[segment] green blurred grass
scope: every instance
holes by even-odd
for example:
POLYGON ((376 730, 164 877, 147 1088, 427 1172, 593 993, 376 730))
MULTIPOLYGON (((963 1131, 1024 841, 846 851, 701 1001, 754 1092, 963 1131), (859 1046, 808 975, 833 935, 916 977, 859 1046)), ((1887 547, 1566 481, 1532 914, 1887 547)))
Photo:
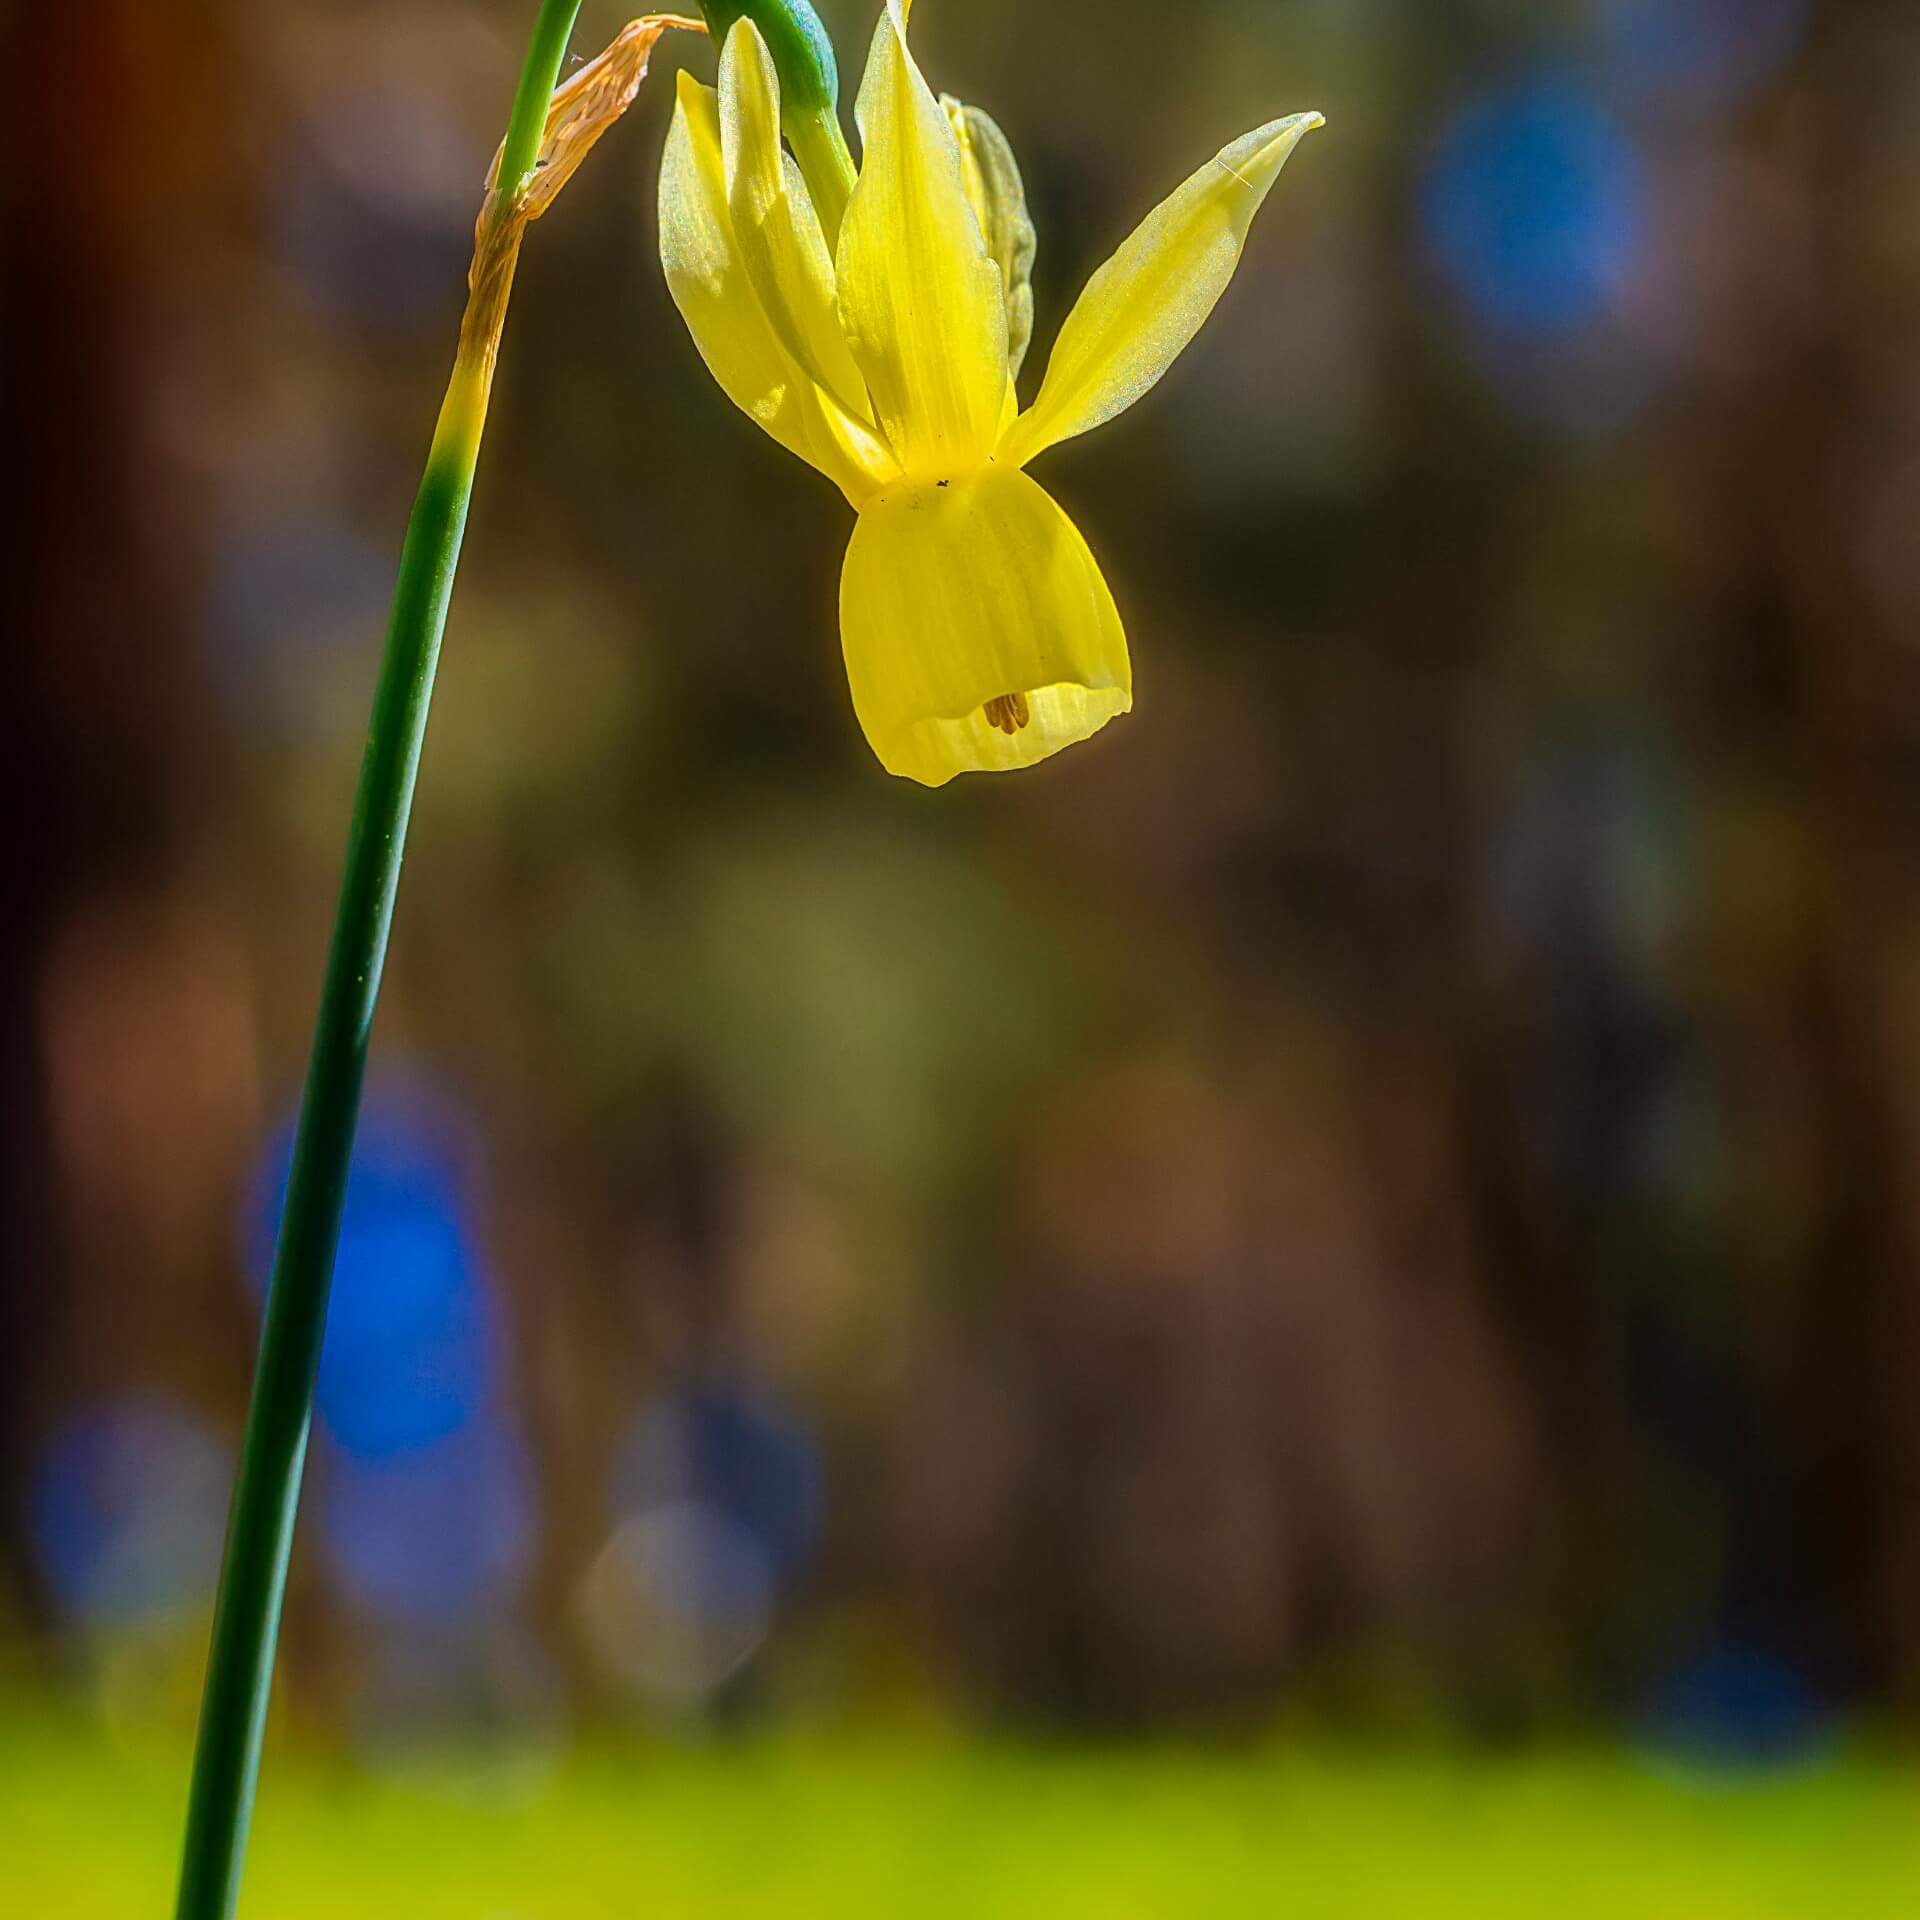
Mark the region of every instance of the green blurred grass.
MULTIPOLYGON (((242 1920, 351 1915, 457 1920, 734 1920, 748 1917, 1061 1916, 1129 1920, 1284 1915, 1290 1920, 1425 1920, 1429 1916, 1551 1916, 1553 1920, 1860 1920, 1909 1912, 1920 1889, 1920 1776, 1854 1759, 1758 1784, 1687 1782, 1605 1755, 1493 1761, 1386 1758, 1319 1748, 1248 1755, 1162 1749, 1090 1753, 852 1739, 588 1753, 519 1780, 384 1780, 283 1755, 269 1761, 242 1920)), ((167 1912, 185 1769, 178 1750, 112 1740, 50 1716, 9 1714, 0 1733, 0 1911, 47 1920, 119 1920, 167 1912)))

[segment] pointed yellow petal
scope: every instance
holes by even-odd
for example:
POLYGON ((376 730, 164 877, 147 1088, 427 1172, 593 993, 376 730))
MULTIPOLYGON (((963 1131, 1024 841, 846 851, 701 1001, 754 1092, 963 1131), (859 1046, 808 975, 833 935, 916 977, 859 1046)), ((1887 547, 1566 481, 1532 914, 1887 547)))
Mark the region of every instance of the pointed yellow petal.
POLYGON ((1072 522, 1040 487, 1023 473, 997 467, 964 479, 890 491, 863 510, 845 563, 841 592, 842 640, 856 715, 887 771, 938 787, 960 772, 1006 770, 1030 765, 1091 735, 1131 707, 1131 673, 1122 625, 1101 571, 1072 522))
POLYGON ((829 419, 813 381, 785 349, 761 309, 741 257, 727 203, 717 95, 683 72, 661 172, 659 203, 661 256, 672 295, 708 368, 729 397, 785 447, 831 478, 857 507, 892 470, 892 462, 875 440, 864 448, 854 441, 845 423, 829 419))
POLYGON ((1035 312, 1031 281, 1038 239, 1028 209, 1025 188, 1010 142, 996 122, 982 110, 943 93, 939 100, 952 128, 961 157, 963 184, 990 254, 1001 272, 1008 327, 1009 400, 1031 342, 1035 312))
POLYGON ((1280 119, 1231 144, 1158 207, 1091 280, 1060 332, 1038 400, 1009 432, 998 457, 1019 466, 1058 442, 1087 431, 1120 413, 1156 384, 1212 312, 1238 263, 1249 227, 1295 144, 1324 121, 1310 112, 1280 119))
POLYGON ((1001 279, 967 199, 953 130, 907 51, 899 0, 891 0, 877 30, 857 109, 864 147, 861 171, 843 226, 837 263, 841 318, 855 359, 864 375, 880 425, 905 471, 931 479, 972 471, 986 461, 999 437, 1007 377, 1007 330, 1001 279))
POLYGON ((741 259, 765 315, 786 351, 849 412, 871 425, 870 402, 839 322, 832 260, 809 193, 796 164, 782 149, 779 84, 771 52, 752 22, 743 15, 729 33, 721 58, 719 91, 721 139, 728 204, 741 259))

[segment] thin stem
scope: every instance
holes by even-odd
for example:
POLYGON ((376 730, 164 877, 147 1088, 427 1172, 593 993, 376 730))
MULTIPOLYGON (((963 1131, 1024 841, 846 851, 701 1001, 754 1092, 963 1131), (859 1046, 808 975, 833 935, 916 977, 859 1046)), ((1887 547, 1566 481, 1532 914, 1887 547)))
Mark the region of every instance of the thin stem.
POLYGON ((494 352, 524 222, 515 205, 539 152, 551 96, 580 0, 544 0, 517 92, 496 191, 481 219, 472 304, 405 540, 353 818, 234 1495, 202 1704, 176 1913, 179 1920, 229 1920, 235 1909, 252 1808, 326 1315, 368 1051, 442 636, 462 542, 488 403, 494 352))
POLYGON ((837 248, 843 221, 858 175, 836 113, 831 108, 808 114, 789 115, 783 128, 811 195, 830 250, 837 248))
POLYGON ((517 195, 536 164, 549 103, 558 83, 559 73, 582 0, 543 0, 519 81, 497 175, 498 185, 511 197, 517 195))

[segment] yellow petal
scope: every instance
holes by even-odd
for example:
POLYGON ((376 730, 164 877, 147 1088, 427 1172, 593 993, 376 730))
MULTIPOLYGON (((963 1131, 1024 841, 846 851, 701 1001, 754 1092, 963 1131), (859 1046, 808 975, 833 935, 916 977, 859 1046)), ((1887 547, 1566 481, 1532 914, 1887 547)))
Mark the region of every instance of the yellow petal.
POLYGON ((862 448, 843 421, 829 420, 815 383, 785 349, 764 315, 742 261, 727 204, 717 95, 683 72, 662 167, 659 196, 660 251, 671 294, 708 368, 730 399, 784 446, 828 476, 858 507, 893 470, 893 463, 876 441, 862 448))
POLYGON ((1018 378, 1032 338, 1035 306, 1031 283, 1038 238, 1030 217, 1024 185, 1011 145, 997 123, 982 110, 943 93, 940 101, 951 125, 961 157, 963 184, 989 251, 1001 273, 1008 329, 1009 400, 1013 397, 1011 381, 1018 378))
POLYGON ((832 259, 809 193, 796 164, 782 149, 779 84, 771 52, 753 23, 743 15, 729 34, 722 53, 719 91, 721 140, 728 205, 741 259, 765 315, 786 351, 848 411, 871 424, 870 402, 839 323, 832 259))
POLYGON ((1036 404, 1011 427, 999 457, 1020 466, 1046 448, 1097 426, 1124 410, 1156 384, 1203 324, 1224 291, 1238 263, 1249 226, 1298 140, 1324 121, 1310 112, 1280 119, 1231 144, 1158 207, 1090 281, 1060 333, 1036 404))
POLYGON ((1090 736, 1131 707, 1131 673, 1122 624, 1099 567, 1072 522, 1042 489, 1022 472, 993 468, 949 483, 891 489, 862 511, 845 563, 841 592, 842 639, 856 716, 886 770, 937 787, 961 772, 1025 767, 1090 736))
POLYGON ((864 375, 881 428, 905 471, 931 479, 972 471, 985 462, 998 438, 1007 383, 1007 329, 1001 279, 967 199, 953 129, 907 51, 899 0, 891 0, 878 27, 856 110, 864 145, 861 171, 843 225, 837 262, 841 318, 855 359, 864 375))

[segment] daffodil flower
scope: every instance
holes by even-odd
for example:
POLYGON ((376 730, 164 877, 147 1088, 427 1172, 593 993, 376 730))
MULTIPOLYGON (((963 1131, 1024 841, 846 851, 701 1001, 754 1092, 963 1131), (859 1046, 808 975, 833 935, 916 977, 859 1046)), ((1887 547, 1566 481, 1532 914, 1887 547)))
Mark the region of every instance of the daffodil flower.
POLYGON ((1118 415, 1158 382, 1225 292, 1252 220, 1295 144, 1321 117, 1295 113, 1231 143, 1165 201, 1094 276, 1061 329, 1034 405, 1021 411, 1014 384, 1031 329, 1033 237, 1017 167, 1003 134, 983 112, 933 95, 906 44, 908 0, 887 0, 855 108, 864 156, 850 195, 829 168, 803 167, 783 150, 780 84, 773 57, 750 18, 737 18, 724 38, 717 92, 683 73, 660 184, 660 244, 669 288, 706 364, 726 393, 776 440, 833 480, 858 513, 840 593, 842 641, 857 720, 887 770, 934 787, 965 771, 1022 768, 1091 736, 1132 706, 1131 664, 1120 618, 1101 570, 1074 524, 1024 469, 1039 454, 1118 415))

